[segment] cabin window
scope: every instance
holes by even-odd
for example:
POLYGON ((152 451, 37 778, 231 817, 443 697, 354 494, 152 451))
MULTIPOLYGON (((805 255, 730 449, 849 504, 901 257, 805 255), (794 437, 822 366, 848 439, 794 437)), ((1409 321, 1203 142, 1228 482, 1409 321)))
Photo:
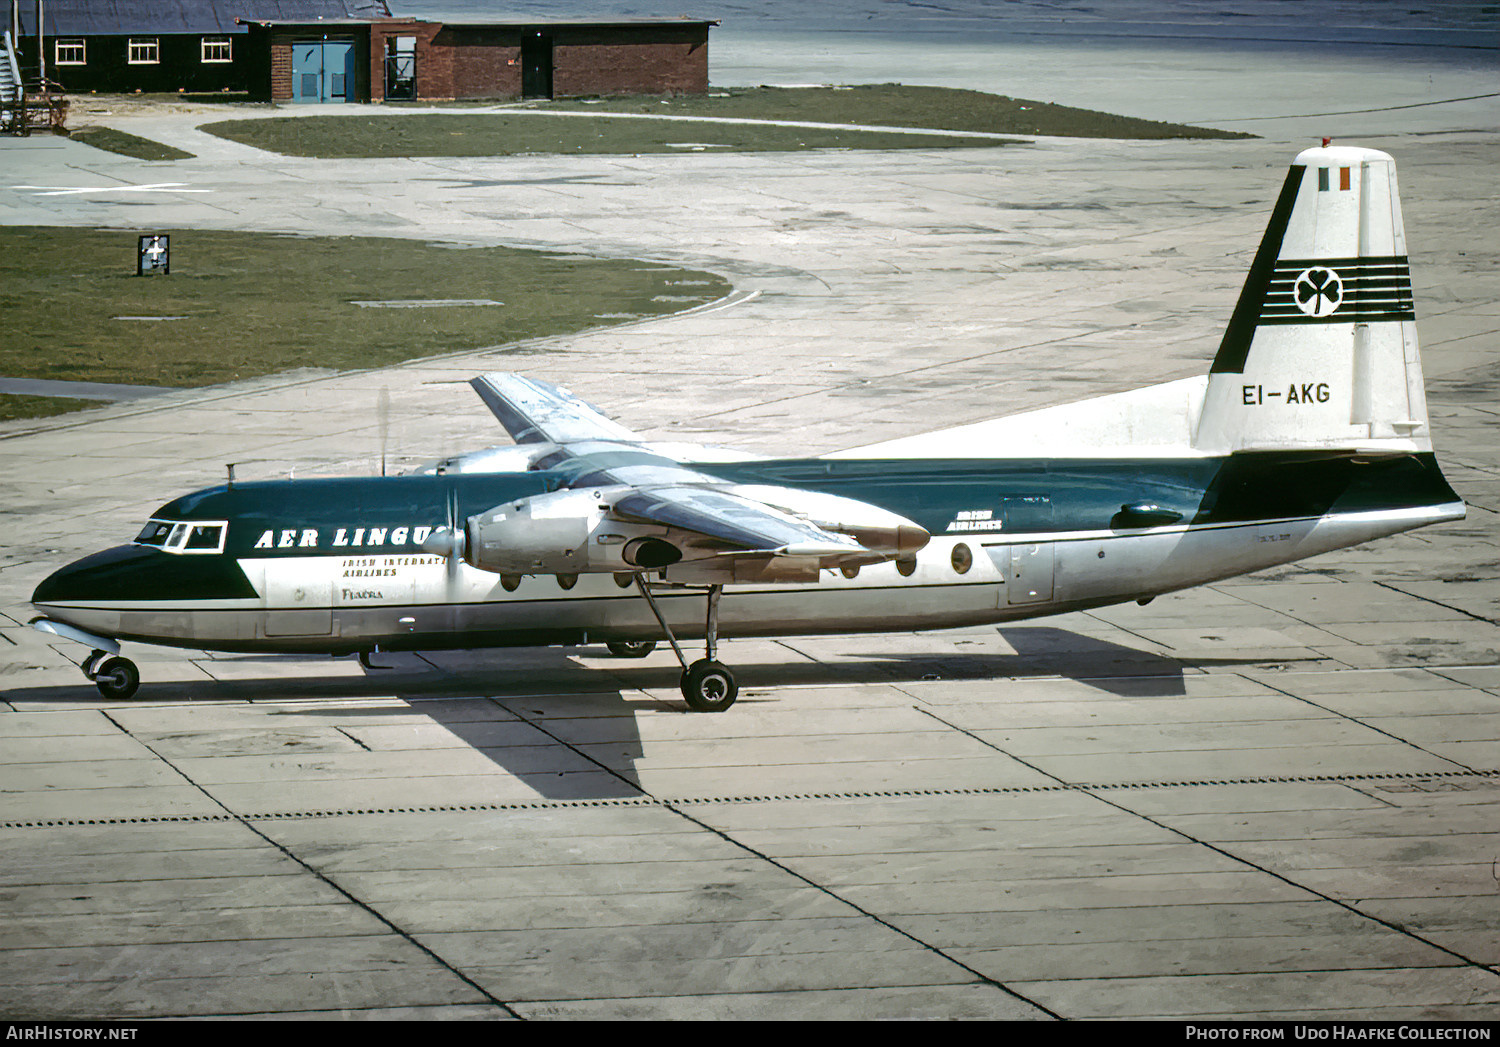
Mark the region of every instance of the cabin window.
POLYGON ((973 565, 973 556, 968 546, 964 543, 959 543, 953 547, 951 555, 951 564, 954 571, 958 574, 966 574, 973 565))
POLYGON ((159 64, 159 38, 129 38, 128 43, 128 64, 159 64))
POLYGON ((230 38, 226 36, 218 37, 204 37, 201 42, 201 62, 206 63, 228 63, 232 61, 231 46, 230 38))
POLYGON ((55 42, 54 60, 56 65, 84 65, 86 61, 85 41, 81 39, 60 39, 55 42))

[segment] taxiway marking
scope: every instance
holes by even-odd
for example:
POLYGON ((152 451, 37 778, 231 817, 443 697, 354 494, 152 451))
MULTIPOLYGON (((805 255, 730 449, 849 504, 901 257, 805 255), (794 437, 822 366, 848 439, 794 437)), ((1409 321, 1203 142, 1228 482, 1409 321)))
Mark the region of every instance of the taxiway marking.
POLYGON ((184 188, 188 183, 156 183, 145 185, 127 185, 96 187, 71 187, 16 185, 9 187, 16 190, 39 190, 35 195, 43 196, 60 195, 70 195, 105 192, 166 192, 189 193, 207 193, 213 190, 184 188))

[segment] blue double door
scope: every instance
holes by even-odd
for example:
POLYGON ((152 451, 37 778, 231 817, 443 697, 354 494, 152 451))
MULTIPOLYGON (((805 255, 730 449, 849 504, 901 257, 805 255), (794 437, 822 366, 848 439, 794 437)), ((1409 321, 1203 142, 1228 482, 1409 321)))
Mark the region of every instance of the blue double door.
POLYGON ((355 45, 353 40, 295 41, 292 46, 292 100, 299 103, 341 103, 355 100, 356 91, 355 45))

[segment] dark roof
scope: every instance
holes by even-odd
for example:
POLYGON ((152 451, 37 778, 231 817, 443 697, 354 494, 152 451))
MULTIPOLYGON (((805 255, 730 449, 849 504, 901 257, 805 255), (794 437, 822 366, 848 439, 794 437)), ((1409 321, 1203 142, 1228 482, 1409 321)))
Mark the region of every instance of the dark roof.
MULTIPOLYGON (((43 25, 48 36, 208 34, 224 34, 246 31, 235 19, 316 22, 320 20, 390 18, 390 12, 384 0, 44 0, 43 25)), ((21 35, 35 35, 35 4, 27 2, 20 4, 21 35)))
POLYGON ((516 27, 646 27, 699 26, 717 27, 722 23, 716 19, 700 19, 682 15, 673 17, 651 18, 647 17, 591 18, 544 18, 473 21, 466 19, 457 20, 441 19, 441 24, 447 27, 463 28, 516 27))

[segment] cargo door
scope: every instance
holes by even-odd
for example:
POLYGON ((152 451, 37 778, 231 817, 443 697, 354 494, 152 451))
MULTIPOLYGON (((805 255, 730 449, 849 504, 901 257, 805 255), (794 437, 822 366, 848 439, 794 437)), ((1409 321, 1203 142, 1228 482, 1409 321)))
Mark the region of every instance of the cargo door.
POLYGON ((1006 602, 1010 605, 1019 605, 1048 602, 1053 596, 1054 564, 1054 547, 1052 542, 1044 542, 1009 546, 1008 571, 1004 588, 1006 602))
POLYGON ((267 562, 265 581, 265 633, 267 637, 324 636, 332 633, 333 584, 324 572, 318 572, 321 578, 292 560, 267 562))
POLYGON ((1009 605, 1023 605, 1049 602, 1053 597, 1055 557, 1053 543, 1049 540, 1030 542, 1025 540, 1025 534, 1050 535, 1053 528, 1053 514, 1050 496, 1043 494, 1023 494, 1003 497, 1001 501, 1005 533, 1011 536, 1014 543, 1005 548, 1005 562, 996 564, 1005 571, 1004 600, 1009 605))

